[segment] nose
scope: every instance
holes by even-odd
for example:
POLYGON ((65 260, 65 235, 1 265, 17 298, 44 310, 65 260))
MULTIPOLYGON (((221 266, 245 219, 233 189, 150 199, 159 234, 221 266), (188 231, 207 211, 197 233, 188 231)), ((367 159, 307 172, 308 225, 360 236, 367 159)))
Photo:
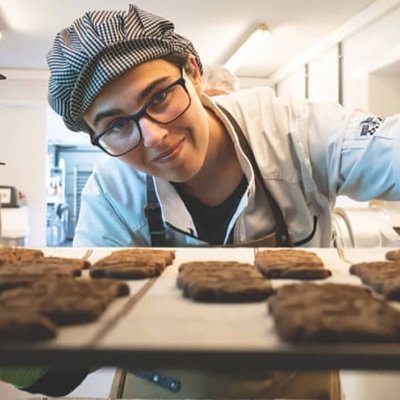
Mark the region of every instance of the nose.
POLYGON ((168 135, 168 130, 166 127, 159 124, 145 117, 141 118, 139 122, 142 133, 143 145, 146 147, 155 147, 162 142, 164 138, 168 135))

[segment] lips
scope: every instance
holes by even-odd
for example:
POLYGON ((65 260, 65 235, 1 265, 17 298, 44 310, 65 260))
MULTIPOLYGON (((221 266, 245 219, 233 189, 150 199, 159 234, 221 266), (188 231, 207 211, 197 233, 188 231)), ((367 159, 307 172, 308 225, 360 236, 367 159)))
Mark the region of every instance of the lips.
POLYGON ((172 146, 166 151, 160 154, 152 160, 153 162, 160 163, 165 163, 170 161, 176 158, 180 152, 183 146, 183 143, 185 139, 183 138, 172 146))

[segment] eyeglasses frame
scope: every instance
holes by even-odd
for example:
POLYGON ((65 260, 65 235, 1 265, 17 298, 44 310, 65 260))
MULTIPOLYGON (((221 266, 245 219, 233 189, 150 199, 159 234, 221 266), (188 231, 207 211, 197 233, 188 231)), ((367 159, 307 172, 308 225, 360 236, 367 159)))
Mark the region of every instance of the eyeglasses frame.
POLYGON ((102 132, 96 135, 92 133, 90 140, 92 145, 99 147, 103 151, 109 155, 113 157, 120 157, 128 153, 139 146, 143 139, 143 136, 139 121, 143 116, 145 116, 154 122, 161 125, 167 125, 173 122, 183 115, 187 111, 191 105, 192 100, 188 90, 186 86, 186 81, 183 75, 184 68, 182 66, 180 69, 181 73, 180 78, 175 81, 169 85, 165 88, 159 91, 150 98, 148 102, 137 112, 133 114, 129 115, 125 117, 121 117, 112 122, 111 126, 102 132), (167 122, 162 122, 158 121, 153 117, 147 113, 147 109, 152 103, 155 99, 160 94, 169 90, 173 87, 178 85, 182 86, 187 95, 189 100, 188 104, 184 110, 179 114, 171 120, 167 122), (101 138, 111 130, 116 122, 125 121, 129 121, 133 120, 138 128, 140 138, 137 144, 131 148, 120 154, 112 154, 105 148, 99 142, 101 138))

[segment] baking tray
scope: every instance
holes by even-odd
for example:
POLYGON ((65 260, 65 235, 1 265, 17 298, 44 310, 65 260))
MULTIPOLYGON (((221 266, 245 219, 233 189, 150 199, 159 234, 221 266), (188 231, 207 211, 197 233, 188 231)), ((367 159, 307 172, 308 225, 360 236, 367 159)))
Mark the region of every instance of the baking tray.
MULTIPOLYGON (((252 263, 255 249, 244 248, 177 248, 175 264, 167 268, 160 278, 141 281, 130 281, 131 297, 117 299, 95 323, 61 328, 59 336, 53 340, 33 345, 0 347, 0 363, 5 365, 16 364, 61 364, 68 368, 78 365, 115 366, 135 368, 174 367, 218 368, 227 370, 240 368, 311 369, 349 368, 354 369, 400 369, 400 344, 325 344, 293 345, 281 341, 275 332, 273 320, 268 314, 265 302, 246 304, 217 304, 197 303, 184 298, 176 285, 178 266, 183 262, 197 260, 233 260, 252 263)), ((350 275, 348 271, 351 262, 382 260, 387 249, 368 249, 346 250, 340 257, 335 249, 309 249, 316 252, 323 260, 327 268, 332 270, 333 276, 317 283, 332 282, 360 285, 360 279, 350 275)), ((84 255, 87 249, 53 249, 46 249, 46 254, 77 257, 84 255)), ((92 249, 89 259, 93 261, 115 249, 92 249)), ((272 280, 273 286, 277 287, 286 283, 299 282, 292 280, 272 280)), ((399 304, 391 303, 398 308, 399 304)))

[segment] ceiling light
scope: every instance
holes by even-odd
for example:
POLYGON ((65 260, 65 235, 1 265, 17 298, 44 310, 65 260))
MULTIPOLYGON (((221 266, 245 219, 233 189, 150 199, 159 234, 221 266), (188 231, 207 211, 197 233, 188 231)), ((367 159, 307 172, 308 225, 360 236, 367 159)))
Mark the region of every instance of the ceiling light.
POLYGON ((234 53, 228 60, 224 65, 228 69, 233 72, 237 71, 240 67, 260 53, 265 46, 268 40, 270 33, 268 26, 265 24, 259 24, 256 28, 250 35, 234 53))

